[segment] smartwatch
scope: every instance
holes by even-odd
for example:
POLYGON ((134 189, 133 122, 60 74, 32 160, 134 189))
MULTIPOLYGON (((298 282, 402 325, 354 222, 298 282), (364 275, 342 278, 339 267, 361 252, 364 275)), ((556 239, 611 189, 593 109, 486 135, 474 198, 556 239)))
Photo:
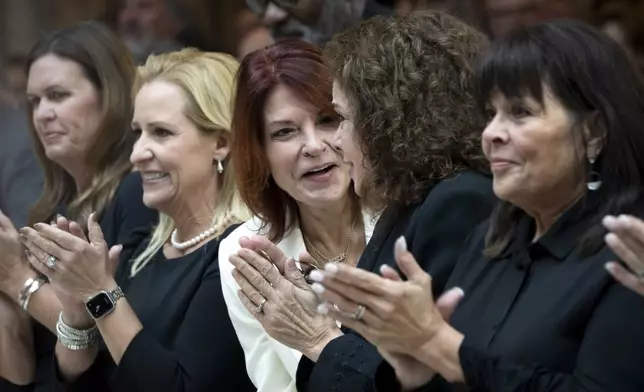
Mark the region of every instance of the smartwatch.
POLYGON ((101 291, 88 300, 85 305, 87 310, 93 319, 96 320, 100 319, 108 315, 114 310, 116 303, 119 299, 124 297, 124 292, 118 287, 110 291, 101 291))

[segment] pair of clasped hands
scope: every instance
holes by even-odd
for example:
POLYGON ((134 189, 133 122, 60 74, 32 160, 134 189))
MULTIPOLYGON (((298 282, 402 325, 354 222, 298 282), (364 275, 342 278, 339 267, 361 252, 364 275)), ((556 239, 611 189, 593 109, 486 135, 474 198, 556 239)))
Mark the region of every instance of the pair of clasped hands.
MULTIPOLYGON (((324 347, 333 339, 343 334, 335 320, 356 331, 376 346, 385 359, 393 366, 403 386, 410 387, 423 385, 433 377, 434 373, 410 354, 415 352, 427 341, 439 332, 464 294, 459 288, 450 289, 435 302, 431 295, 431 277, 422 270, 407 248, 403 236, 396 242, 395 253, 396 263, 408 279, 404 282, 395 269, 384 265, 380 271, 382 276, 342 264, 327 264, 323 270, 312 270, 307 276, 314 284, 309 284, 293 258, 288 258, 265 237, 240 238, 241 249, 229 259, 234 268, 233 276, 240 287, 238 295, 245 307, 260 323, 266 332, 273 338, 316 361, 324 347), (355 317, 359 305, 365 308, 359 319, 355 317)), ((300 266, 312 264, 308 253, 299 256, 300 266)))
POLYGON ((6 216, 0 212, 0 248, 2 252, 0 259, 0 289, 3 293, 0 297, 0 311, 7 312, 6 320, 25 320, 24 312, 10 299, 19 292, 27 278, 35 276, 34 270, 47 277, 61 304, 66 322, 79 328, 91 326, 94 322, 85 308, 85 302, 99 291, 116 287, 113 276, 122 246, 115 246, 108 250, 100 227, 92 213, 87 220, 88 233, 87 237, 78 223, 69 221, 63 217, 59 217, 50 224, 40 223, 17 230, 6 216), (56 258, 55 266, 49 267, 45 264, 51 256, 56 258))

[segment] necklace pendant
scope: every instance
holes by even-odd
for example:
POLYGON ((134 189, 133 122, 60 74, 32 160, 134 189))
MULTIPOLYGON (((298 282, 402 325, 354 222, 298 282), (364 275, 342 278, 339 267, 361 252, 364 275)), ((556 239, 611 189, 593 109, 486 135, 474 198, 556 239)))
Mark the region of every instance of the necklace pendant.
POLYGON ((333 258, 327 261, 330 263, 339 263, 343 262, 346 258, 346 254, 345 256, 344 254, 333 258))

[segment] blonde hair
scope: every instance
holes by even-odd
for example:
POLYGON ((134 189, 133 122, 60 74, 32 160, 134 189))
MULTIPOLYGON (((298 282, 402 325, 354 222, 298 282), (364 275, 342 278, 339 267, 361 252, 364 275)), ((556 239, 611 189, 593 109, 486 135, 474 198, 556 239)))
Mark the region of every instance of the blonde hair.
MULTIPOLYGON (((93 143, 87 154, 85 163, 92 181, 87 187, 79 192, 73 177, 58 164, 47 158, 44 147, 37 135, 33 120, 28 123, 38 158, 43 168, 45 181, 43 192, 29 212, 29 225, 50 220, 58 206, 67 205, 67 218, 78 221, 84 229, 86 225, 86 219, 90 212, 95 212, 99 218, 112 199, 121 181, 131 170, 129 157, 134 141, 134 136, 130 129, 130 123, 132 116, 132 103, 130 99, 122 99, 130 95, 136 72, 134 63, 127 48, 120 39, 105 26, 95 22, 84 22, 59 30, 45 36, 32 48, 26 65, 27 72, 36 61, 47 55, 54 55, 73 61, 83 68, 86 77, 93 85, 100 96, 103 118, 97 129, 93 143)), ((29 113, 33 112, 33 106, 28 104, 29 113)))
MULTIPOLYGON (((233 108, 233 96, 235 89, 235 77, 240 64, 233 57, 225 54, 203 52, 189 48, 184 50, 149 57, 144 65, 139 67, 137 80, 134 87, 134 97, 144 84, 157 80, 162 80, 178 86, 186 96, 186 115, 203 133, 214 134, 225 132, 230 133, 233 108)), ((228 158, 224 161, 225 171, 219 177, 218 195, 212 225, 222 228, 218 236, 231 224, 246 221, 250 215, 238 192, 233 168, 228 158)), ((169 239, 176 226, 169 216, 160 213, 159 225, 155 228, 151 239, 145 250, 135 258, 131 268, 131 276, 135 275, 147 264, 169 239)))

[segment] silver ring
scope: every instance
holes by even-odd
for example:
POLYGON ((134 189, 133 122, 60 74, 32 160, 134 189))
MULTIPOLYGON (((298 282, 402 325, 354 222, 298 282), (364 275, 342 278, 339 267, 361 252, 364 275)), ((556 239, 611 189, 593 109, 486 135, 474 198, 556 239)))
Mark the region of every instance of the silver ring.
POLYGON ((55 268, 58 261, 58 260, 59 259, 52 255, 51 255, 46 259, 44 264, 49 268, 53 270, 55 268))
POLYGON ((258 313, 263 313, 263 309, 265 304, 267 301, 265 298, 259 303, 261 304, 259 304, 257 309, 258 313))
POLYGON ((358 309, 356 311, 352 316, 353 319, 357 321, 360 321, 363 317, 366 310, 366 307, 363 305, 358 305, 358 309))

